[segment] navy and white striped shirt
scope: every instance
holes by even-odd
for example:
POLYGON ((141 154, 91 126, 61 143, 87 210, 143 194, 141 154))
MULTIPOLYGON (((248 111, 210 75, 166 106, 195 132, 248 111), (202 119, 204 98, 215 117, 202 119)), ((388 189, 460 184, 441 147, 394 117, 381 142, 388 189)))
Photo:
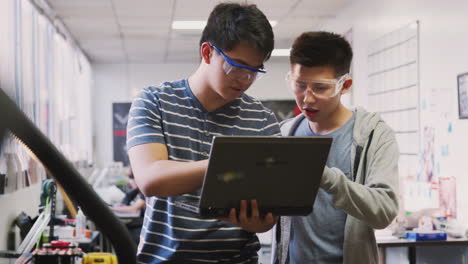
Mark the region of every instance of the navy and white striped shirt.
MULTIPOLYGON (((184 161, 195 161, 208 159, 213 135, 279 135, 280 132, 276 118, 272 111, 264 107, 260 102, 245 94, 211 113, 205 110, 191 91, 187 79, 179 81, 162 83, 159 87, 147 87, 133 101, 129 116, 127 131, 127 145, 128 149, 136 145, 148 143, 159 143, 167 145, 169 160, 184 161)), ((167 261, 174 263, 258 263, 257 251, 260 247, 258 239, 254 233, 247 232, 232 224, 214 219, 202 219, 196 214, 184 209, 174 206, 174 202, 183 197, 146 197, 146 210, 140 242, 138 249, 138 262, 143 263, 161 263, 167 261)), ((183 195, 185 200, 189 197, 195 200, 200 198, 200 189, 192 193, 183 195)))

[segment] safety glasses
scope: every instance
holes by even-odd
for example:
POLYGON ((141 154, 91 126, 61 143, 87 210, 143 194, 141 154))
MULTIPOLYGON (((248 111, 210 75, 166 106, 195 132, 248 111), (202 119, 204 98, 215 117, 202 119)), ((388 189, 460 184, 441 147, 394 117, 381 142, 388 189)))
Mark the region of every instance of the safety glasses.
POLYGON ((211 46, 223 57, 225 61, 223 64, 223 68, 226 74, 230 77, 234 79, 244 81, 248 81, 252 82, 259 79, 263 77, 266 72, 265 68, 254 68, 239 64, 235 62, 227 56, 219 49, 214 45, 210 43, 210 47, 211 46))
POLYGON ((347 73, 343 75, 337 79, 322 79, 310 80, 300 79, 294 76, 289 72, 286 77, 286 80, 290 89, 296 94, 302 94, 306 92, 309 87, 310 90, 315 96, 325 98, 329 98, 334 97, 342 90, 344 82, 349 78, 349 74, 347 73))

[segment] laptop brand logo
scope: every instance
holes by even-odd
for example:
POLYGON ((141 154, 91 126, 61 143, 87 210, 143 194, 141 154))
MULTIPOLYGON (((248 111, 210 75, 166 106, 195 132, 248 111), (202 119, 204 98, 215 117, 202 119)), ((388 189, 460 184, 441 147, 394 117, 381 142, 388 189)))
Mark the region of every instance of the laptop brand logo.
POLYGON ((244 174, 243 172, 227 171, 226 172, 218 174, 217 177, 218 180, 223 182, 228 183, 237 180, 243 179, 245 175, 244 174))
POLYGON ((287 163, 288 162, 278 160, 278 159, 272 156, 270 157, 266 157, 263 161, 259 161, 256 163, 258 167, 259 166, 266 167, 266 168, 270 168, 277 165, 286 165, 287 163))

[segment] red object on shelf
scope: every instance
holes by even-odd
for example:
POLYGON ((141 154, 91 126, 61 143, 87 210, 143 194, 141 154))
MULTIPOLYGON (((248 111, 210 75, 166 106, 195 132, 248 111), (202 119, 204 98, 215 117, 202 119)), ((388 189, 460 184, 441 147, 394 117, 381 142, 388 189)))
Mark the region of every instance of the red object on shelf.
POLYGON ((71 243, 66 241, 54 240, 50 242, 51 246, 56 247, 66 247, 70 245, 71 243))

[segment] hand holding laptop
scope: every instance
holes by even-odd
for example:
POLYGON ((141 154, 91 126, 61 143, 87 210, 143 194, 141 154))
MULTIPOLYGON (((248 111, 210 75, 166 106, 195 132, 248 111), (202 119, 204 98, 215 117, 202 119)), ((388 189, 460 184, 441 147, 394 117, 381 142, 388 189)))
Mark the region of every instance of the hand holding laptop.
POLYGON ((219 220, 229 222, 242 228, 247 231, 251 232, 260 233, 265 232, 269 230, 274 226, 277 221, 277 216, 273 216, 272 213, 268 213, 264 216, 260 215, 256 199, 251 201, 251 211, 250 216, 247 212, 247 201, 242 200, 240 204, 240 211, 238 217, 235 208, 231 208, 230 212, 228 217, 216 218, 219 220))

